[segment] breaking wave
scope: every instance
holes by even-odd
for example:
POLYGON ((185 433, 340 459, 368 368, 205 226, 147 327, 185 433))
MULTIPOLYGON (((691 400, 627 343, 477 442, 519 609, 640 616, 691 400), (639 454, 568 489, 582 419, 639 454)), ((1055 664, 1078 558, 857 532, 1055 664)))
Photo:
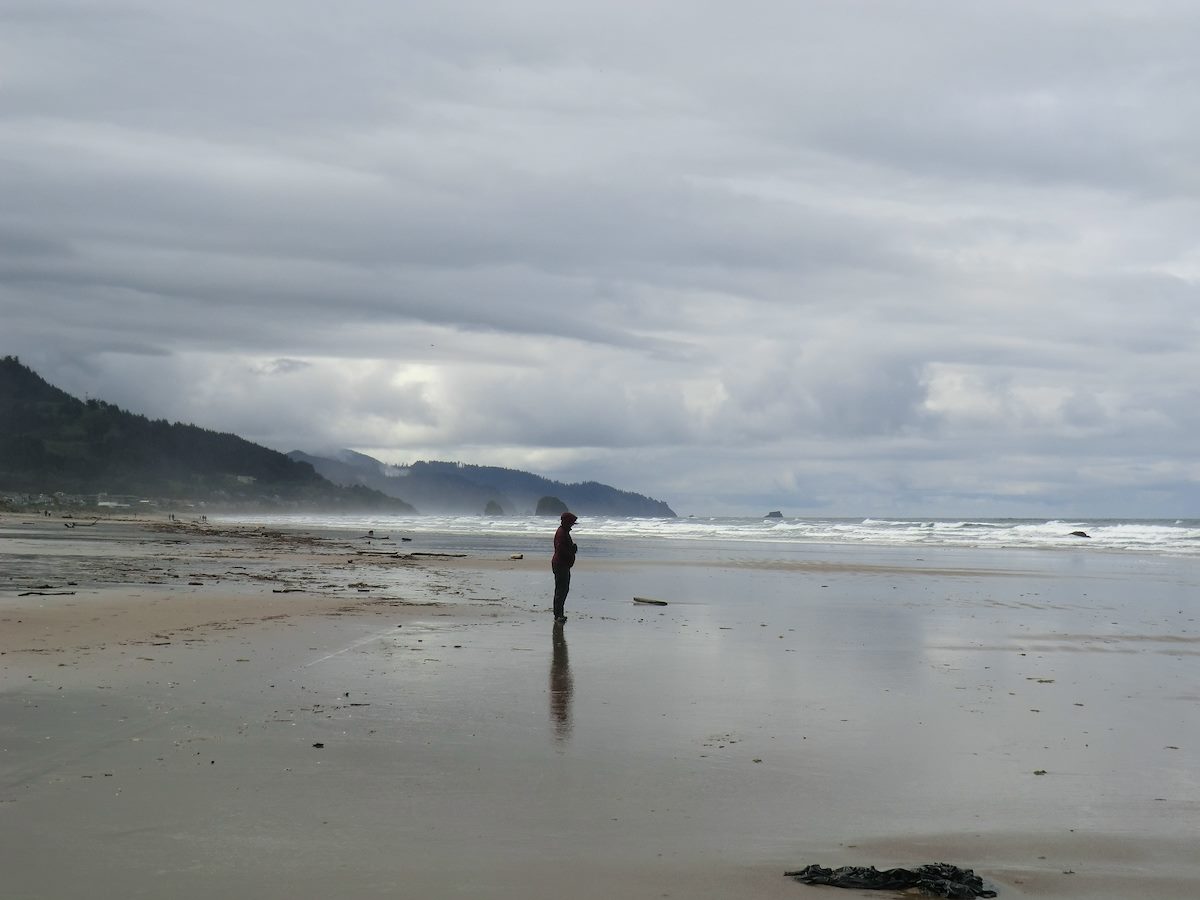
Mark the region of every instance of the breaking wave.
MULTIPOLYGON (((1030 519, 801 518, 769 519, 728 517, 638 518, 582 516, 576 531, 595 537, 702 541, 930 547, 1009 548, 1153 553, 1167 555, 1200 556, 1200 520, 1030 519)), ((530 516, 495 517, 442 515, 387 516, 299 515, 221 517, 242 523, 342 530, 375 529, 378 533, 439 534, 464 538, 478 537, 543 538, 555 524, 552 519, 530 516)))

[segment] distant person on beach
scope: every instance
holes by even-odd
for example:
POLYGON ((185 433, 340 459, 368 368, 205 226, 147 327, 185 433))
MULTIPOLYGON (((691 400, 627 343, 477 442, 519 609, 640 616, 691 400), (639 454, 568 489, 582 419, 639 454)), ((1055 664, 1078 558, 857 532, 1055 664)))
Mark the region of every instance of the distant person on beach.
POLYGON ((565 601, 570 588, 571 570, 575 561, 578 548, 571 536, 571 528, 578 519, 572 512, 563 512, 560 517, 561 523, 554 536, 553 544, 552 571, 554 575, 554 584, 553 609, 555 621, 560 623, 567 621, 564 613, 565 601))

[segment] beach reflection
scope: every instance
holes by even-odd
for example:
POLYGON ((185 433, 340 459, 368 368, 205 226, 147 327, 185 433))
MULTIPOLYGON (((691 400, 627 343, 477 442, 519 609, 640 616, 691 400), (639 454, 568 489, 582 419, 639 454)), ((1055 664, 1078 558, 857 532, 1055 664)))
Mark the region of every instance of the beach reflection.
POLYGON ((565 742, 570 736, 572 729, 572 716, 573 680, 570 670, 568 658, 568 650, 563 624, 557 621, 552 628, 552 655, 549 690, 551 723, 556 741, 565 742))

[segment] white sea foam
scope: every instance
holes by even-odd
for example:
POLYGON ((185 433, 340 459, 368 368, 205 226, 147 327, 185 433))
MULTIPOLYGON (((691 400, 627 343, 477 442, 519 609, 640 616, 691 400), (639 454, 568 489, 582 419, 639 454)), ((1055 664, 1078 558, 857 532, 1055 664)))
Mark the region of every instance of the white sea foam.
MULTIPOLYGON (((838 519, 803 518, 781 519, 694 517, 670 519, 582 516, 577 531, 603 538, 649 538, 673 541, 702 541, 895 546, 950 546, 992 549, 1015 548, 1055 550, 1083 550, 1200 556, 1200 520, 1036 520, 838 519), (1083 531, 1087 537, 1070 534, 1083 531)), ((351 531, 406 534, 442 534, 459 538, 484 537, 541 538, 554 527, 554 519, 528 516, 495 517, 436 515, 394 516, 295 515, 223 516, 224 521, 351 531)))

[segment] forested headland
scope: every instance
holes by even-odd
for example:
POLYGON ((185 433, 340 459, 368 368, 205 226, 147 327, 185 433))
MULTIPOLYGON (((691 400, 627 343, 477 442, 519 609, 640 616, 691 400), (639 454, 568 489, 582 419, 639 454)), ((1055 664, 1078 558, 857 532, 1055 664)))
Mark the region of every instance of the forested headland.
POLYGON ((81 400, 51 385, 13 356, 0 358, 0 492, 31 495, 113 495, 232 505, 291 506, 345 510, 414 511, 406 502, 363 486, 338 486, 317 474, 312 466, 236 436, 182 423, 150 419, 98 399, 81 400))

